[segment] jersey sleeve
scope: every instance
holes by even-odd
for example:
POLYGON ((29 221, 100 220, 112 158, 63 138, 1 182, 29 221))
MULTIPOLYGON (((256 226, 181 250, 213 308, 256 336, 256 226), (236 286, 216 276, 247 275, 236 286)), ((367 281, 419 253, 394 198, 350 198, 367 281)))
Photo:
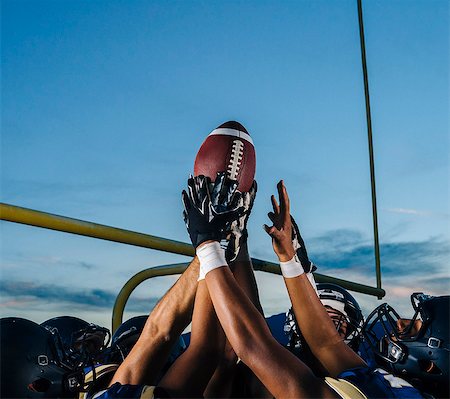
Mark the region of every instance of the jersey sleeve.
POLYGON ((362 392, 354 385, 350 382, 342 379, 335 379, 331 377, 325 377, 325 382, 343 399, 368 399, 366 395, 362 392))

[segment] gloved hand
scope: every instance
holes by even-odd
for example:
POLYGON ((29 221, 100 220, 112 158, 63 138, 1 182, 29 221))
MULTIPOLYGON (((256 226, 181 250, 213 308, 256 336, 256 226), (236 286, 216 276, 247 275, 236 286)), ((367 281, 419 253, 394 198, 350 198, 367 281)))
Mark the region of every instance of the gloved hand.
POLYGON ((238 255, 242 245, 246 242, 248 235, 247 228, 247 224, 253 205, 257 190, 257 183, 254 181, 249 191, 242 194, 241 200, 239 205, 243 207, 243 212, 238 218, 227 225, 226 230, 229 242, 226 252, 226 257, 228 262, 234 261, 238 255))
POLYGON ((298 259, 303 267, 305 273, 313 272, 318 268, 309 260, 307 252, 306 247, 302 238, 297 224, 291 214, 292 234, 292 243, 298 259))
POLYGON ((226 180, 225 177, 218 177, 213 185, 210 179, 204 176, 198 176, 188 178, 188 190, 189 194, 183 189, 182 196, 185 209, 183 213, 184 220, 193 245, 196 249, 202 243, 209 240, 218 241, 222 239, 224 230, 226 225, 237 218, 243 210, 243 207, 239 205, 241 198, 240 192, 236 191, 237 186, 237 182, 229 183, 225 184, 226 180))
POLYGON ((238 182, 227 177, 226 172, 218 172, 214 183, 210 183, 210 198, 211 204, 216 214, 218 214, 229 211, 230 205, 242 207, 241 202, 241 193, 237 191, 238 182))

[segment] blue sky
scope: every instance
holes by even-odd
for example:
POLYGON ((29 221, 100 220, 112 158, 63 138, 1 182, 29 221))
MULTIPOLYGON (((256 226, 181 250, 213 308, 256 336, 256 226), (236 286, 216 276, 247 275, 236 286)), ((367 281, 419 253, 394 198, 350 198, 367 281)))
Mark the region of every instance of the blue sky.
MULTIPOLYGON (((259 190, 249 228, 252 256, 275 261, 268 237, 262 229, 278 179, 284 178, 291 196, 293 213, 301 227, 311 257, 319 266, 319 272, 375 285, 369 170, 356 1, 34 1, 2 1, 2 78, 1 195, 2 202, 152 234, 181 241, 189 241, 182 219, 180 194, 202 141, 212 129, 227 120, 239 120, 252 135, 256 147, 259 190)), ((450 292, 449 125, 448 1, 374 1, 363 3, 373 122, 383 280, 389 301, 407 314, 409 294, 418 289, 436 295, 450 292)), ((3 222, 1 255, 0 316, 22 316, 39 322, 53 316, 69 313, 109 327, 113 300, 128 278, 146 267, 189 260, 185 257, 3 222)), ((167 276, 144 284, 135 291, 124 316, 146 313, 175 279, 167 276)), ((285 310, 289 302, 280 277, 258 275, 263 304, 268 314, 285 310)), ((378 304, 373 297, 357 295, 366 312, 378 304)))

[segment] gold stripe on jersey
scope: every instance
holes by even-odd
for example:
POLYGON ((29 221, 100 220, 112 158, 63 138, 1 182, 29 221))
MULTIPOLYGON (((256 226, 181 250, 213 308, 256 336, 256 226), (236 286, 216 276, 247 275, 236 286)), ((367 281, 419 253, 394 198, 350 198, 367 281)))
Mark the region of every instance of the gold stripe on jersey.
POLYGON ((154 394, 155 386, 144 386, 143 390, 142 391, 140 399, 154 399, 154 394))
POLYGON ((119 365, 120 364, 108 364, 104 365, 95 365, 95 379, 97 383, 95 386, 90 386, 94 381, 94 372, 91 370, 85 375, 84 380, 84 389, 88 388, 88 391, 83 391, 79 393, 78 399, 87 399, 95 395, 99 391, 107 389, 108 385, 119 365))
POLYGON ((364 393, 359 390, 356 386, 349 382, 345 380, 341 379, 336 379, 329 377, 325 377, 325 382, 343 399, 368 399, 364 393))

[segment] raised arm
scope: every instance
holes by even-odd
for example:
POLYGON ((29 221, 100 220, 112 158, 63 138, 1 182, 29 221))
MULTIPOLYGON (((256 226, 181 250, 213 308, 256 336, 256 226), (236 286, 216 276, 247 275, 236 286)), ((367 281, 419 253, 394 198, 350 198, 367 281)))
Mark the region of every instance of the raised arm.
POLYGON ((299 258, 292 244, 292 225, 290 213, 290 202, 284 182, 280 181, 277 186, 280 201, 279 205, 274 195, 271 197, 273 209, 269 216, 273 224, 269 227, 265 224, 265 230, 272 238, 273 248, 279 259, 284 279, 298 324, 302 333, 312 352, 333 378, 348 369, 365 365, 364 361, 351 349, 345 343, 338 333, 331 319, 319 299, 316 293, 308 280, 301 262, 310 260, 299 258))
MULTIPOLYGON (((203 212, 210 204, 204 203, 197 206, 185 192, 183 196, 185 201, 187 225, 200 262, 200 275, 205 275, 206 282, 216 313, 228 339, 237 355, 242 359, 275 397, 316 398, 331 398, 336 397, 333 391, 321 380, 313 375, 310 369, 291 353, 280 345, 272 336, 263 317, 245 293, 238 285, 226 262, 224 252, 215 237, 219 235, 213 230, 224 228, 224 223, 227 218, 227 212, 222 212, 218 220, 213 216, 207 224, 204 219, 216 214, 214 210, 210 212, 203 212), (194 239, 202 236, 202 243, 194 239), (201 213, 205 218, 199 217, 201 213), (191 235, 191 230, 196 233, 191 235)), ((233 218, 239 216, 233 208, 229 213, 233 218)))

